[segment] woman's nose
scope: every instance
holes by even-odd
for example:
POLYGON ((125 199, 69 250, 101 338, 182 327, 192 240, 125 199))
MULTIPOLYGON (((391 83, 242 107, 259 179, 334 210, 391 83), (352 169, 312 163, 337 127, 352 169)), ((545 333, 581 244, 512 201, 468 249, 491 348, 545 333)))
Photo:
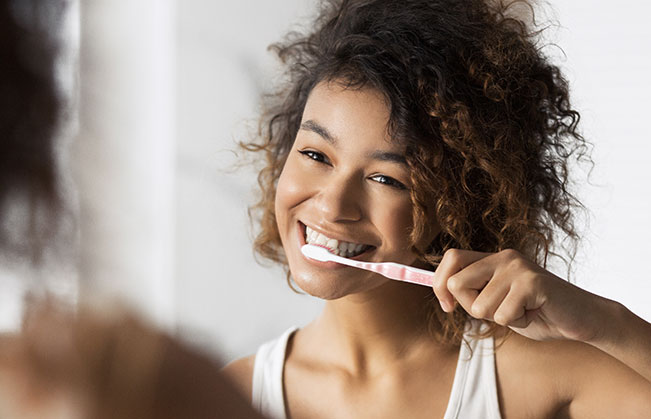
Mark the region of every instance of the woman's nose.
POLYGON ((330 177, 322 184, 322 188, 316 197, 316 206, 326 220, 332 222, 359 221, 362 217, 362 189, 356 180, 352 179, 352 176, 335 176, 330 177))

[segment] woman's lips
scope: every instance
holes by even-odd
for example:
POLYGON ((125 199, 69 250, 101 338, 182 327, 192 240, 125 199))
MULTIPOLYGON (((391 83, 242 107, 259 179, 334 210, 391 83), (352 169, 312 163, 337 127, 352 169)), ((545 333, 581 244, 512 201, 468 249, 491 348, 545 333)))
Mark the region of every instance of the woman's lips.
MULTIPOLYGON (((331 270, 348 268, 355 269, 348 266, 344 265, 334 262, 324 262, 311 259, 301 253, 300 248, 307 244, 305 240, 305 225, 301 222, 297 222, 297 228, 299 247, 298 251, 305 260, 314 265, 323 269, 333 269, 331 270)), ((361 254, 360 254, 348 259, 355 260, 364 260, 367 256, 371 256, 371 255, 377 248, 373 246, 361 254)))

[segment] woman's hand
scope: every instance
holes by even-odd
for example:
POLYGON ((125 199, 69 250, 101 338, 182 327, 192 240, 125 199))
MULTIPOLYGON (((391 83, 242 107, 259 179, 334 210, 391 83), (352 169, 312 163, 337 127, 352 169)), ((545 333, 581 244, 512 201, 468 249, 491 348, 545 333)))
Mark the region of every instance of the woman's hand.
POLYGON ((535 340, 567 339, 590 342, 604 333, 607 315, 608 300, 588 292, 550 273, 529 260, 515 250, 505 250, 494 254, 452 249, 447 251, 435 273, 433 288, 445 312, 453 311, 456 300, 472 317, 493 321, 510 328, 520 334, 535 340))

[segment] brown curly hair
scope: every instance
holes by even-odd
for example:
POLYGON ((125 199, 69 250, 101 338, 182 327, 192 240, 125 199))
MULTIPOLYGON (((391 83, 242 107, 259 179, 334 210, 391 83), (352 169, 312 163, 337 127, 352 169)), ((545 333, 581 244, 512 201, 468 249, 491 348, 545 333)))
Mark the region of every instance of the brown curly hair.
MULTIPOLYGON (((389 130, 394 139, 404 145, 411 175, 414 228, 410 236, 413 248, 422 260, 434 265, 447 249, 455 248, 491 252, 514 248, 545 267, 550 256, 558 256, 569 265, 574 257, 578 238, 574 222, 574 211, 583 207, 570 192, 569 160, 589 161, 589 145, 578 131, 579 113, 570 106, 568 85, 561 72, 541 51, 539 32, 534 30, 513 12, 515 4, 482 0, 325 0, 311 34, 290 33, 284 42, 270 46, 286 67, 286 83, 274 94, 269 95, 258 138, 243 145, 249 151, 263 152, 267 165, 259 172, 260 200, 252 209, 260 229, 254 244, 257 254, 286 265, 274 214, 274 200, 277 181, 299 128, 305 103, 312 89, 321 81, 335 81, 353 89, 368 87, 381 91, 390 107, 389 130), (443 231, 427 246, 418 248, 432 220, 437 220, 443 231)), ((443 338, 458 342, 469 315, 461 308, 447 316, 433 300, 431 313, 443 338)))

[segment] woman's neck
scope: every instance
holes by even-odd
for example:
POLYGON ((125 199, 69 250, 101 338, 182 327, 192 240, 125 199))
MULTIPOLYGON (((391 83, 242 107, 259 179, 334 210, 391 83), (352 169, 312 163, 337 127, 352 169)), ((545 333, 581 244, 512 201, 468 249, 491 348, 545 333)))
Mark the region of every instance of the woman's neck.
POLYGON ((314 340, 310 346, 314 348, 321 348, 323 360, 337 364, 354 374, 372 375, 376 371, 385 371, 390 365, 398 365, 400 361, 408 361, 423 351, 432 351, 432 345, 437 343, 428 331, 427 305, 431 304, 432 294, 426 287, 390 281, 372 290, 327 302, 322 314, 312 323, 304 329, 306 339, 314 340))

